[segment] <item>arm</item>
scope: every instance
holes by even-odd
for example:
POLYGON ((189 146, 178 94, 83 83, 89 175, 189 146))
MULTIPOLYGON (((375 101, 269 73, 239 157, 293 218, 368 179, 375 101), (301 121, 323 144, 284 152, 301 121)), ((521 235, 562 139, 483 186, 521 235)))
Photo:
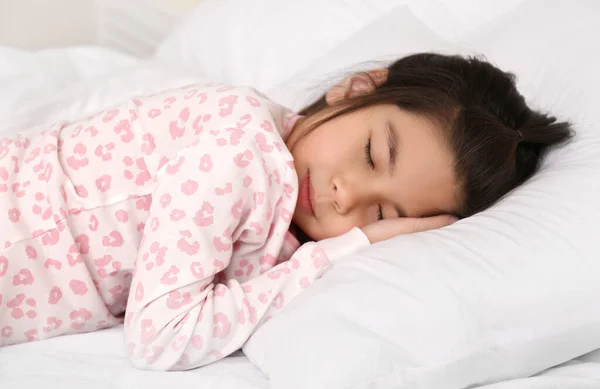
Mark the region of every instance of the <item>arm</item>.
MULTIPOLYGON (((130 356, 136 367, 155 370, 183 370, 198 367, 224 357, 240 348, 259 325, 269 316, 278 311, 312 281, 318 278, 329 266, 332 260, 354 249, 368 245, 368 241, 360 230, 354 229, 344 236, 302 246, 289 260, 244 283, 232 279, 220 284, 215 276, 227 267, 239 264, 238 252, 250 261, 256 261, 265 254, 277 257, 281 244, 268 244, 277 238, 267 238, 269 227, 259 233, 249 227, 253 222, 268 226, 274 223, 285 231, 287 224, 277 220, 282 217, 269 209, 270 204, 277 204, 284 192, 280 185, 269 185, 261 159, 269 157, 259 154, 258 146, 247 148, 254 156, 238 166, 233 159, 238 158, 240 148, 218 148, 218 153, 209 153, 217 147, 207 138, 205 146, 197 145, 185 150, 161 171, 158 181, 135 267, 126 314, 125 335, 130 356), (254 202, 255 187, 265 191, 265 201, 254 202), (180 166, 177 174, 169 175, 170 166, 180 166), (252 177, 253 185, 244 186, 244 177, 252 177), (189 181, 211 184, 197 186, 189 181), (352 245, 335 243, 350 240, 352 245), (210 155, 211 163, 207 163, 206 155, 210 155)), ((277 166, 276 160, 266 160, 277 166)), ((290 169, 286 174, 295 174, 290 169)))

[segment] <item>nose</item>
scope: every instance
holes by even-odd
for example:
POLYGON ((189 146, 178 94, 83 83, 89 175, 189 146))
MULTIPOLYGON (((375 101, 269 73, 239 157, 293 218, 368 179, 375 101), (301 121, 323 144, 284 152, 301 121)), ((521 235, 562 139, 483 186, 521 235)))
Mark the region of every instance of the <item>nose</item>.
POLYGON ((350 212, 360 203, 361 191, 357 189, 355 185, 342 178, 335 178, 332 183, 334 195, 333 198, 334 207, 338 213, 343 215, 350 212))

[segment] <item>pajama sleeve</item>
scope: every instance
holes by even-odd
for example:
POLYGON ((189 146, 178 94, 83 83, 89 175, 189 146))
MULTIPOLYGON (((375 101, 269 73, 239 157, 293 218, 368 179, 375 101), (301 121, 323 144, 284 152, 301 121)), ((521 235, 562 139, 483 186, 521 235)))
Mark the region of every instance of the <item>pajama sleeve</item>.
MULTIPOLYGON (((184 370, 198 367, 222 358, 240 349, 255 329, 322 274, 334 259, 370 244, 359 228, 337 238, 303 245, 289 260, 271 268, 253 278, 242 282, 232 279, 220 283, 221 272, 232 263, 232 258, 259 265, 259 258, 276 258, 281 245, 271 245, 273 229, 279 223, 278 218, 292 217, 284 212, 273 212, 285 194, 283 186, 265 175, 266 166, 280 167, 282 181, 296 175, 280 156, 262 153, 257 145, 218 148, 205 146, 200 143, 183 151, 161 169, 135 266, 125 320, 125 336, 130 358, 137 368, 152 370, 184 370)), ((290 223, 280 224, 285 231, 290 223)))

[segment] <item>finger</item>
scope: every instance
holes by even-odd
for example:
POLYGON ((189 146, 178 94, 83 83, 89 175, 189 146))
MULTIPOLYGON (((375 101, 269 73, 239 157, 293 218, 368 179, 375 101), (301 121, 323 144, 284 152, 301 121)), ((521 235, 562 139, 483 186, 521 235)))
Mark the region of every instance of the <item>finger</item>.
POLYGON ((441 228, 449 225, 459 220, 455 217, 450 215, 441 215, 437 216, 423 218, 416 218, 406 219, 408 231, 408 233, 412 233, 421 232, 429 230, 441 228))

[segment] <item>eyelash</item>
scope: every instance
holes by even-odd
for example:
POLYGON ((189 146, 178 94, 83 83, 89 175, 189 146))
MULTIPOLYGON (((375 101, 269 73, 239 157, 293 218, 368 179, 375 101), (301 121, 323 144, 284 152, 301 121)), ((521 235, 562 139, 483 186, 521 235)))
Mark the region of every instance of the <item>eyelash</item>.
MULTIPOLYGON (((371 138, 369 137, 366 144, 364 149, 365 153, 365 158, 367 162, 368 165, 373 169, 375 169, 374 162, 371 156, 371 138)), ((381 205, 378 205, 378 220, 382 220, 384 219, 381 205)))

